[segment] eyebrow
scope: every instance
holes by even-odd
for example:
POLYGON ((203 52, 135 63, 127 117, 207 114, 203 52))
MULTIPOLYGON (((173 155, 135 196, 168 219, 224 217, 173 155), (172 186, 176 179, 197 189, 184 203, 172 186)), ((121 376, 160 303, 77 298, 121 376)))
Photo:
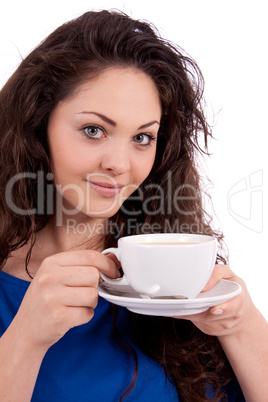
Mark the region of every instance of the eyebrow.
MULTIPOLYGON (((118 126, 117 125, 117 123, 111 119, 104 115, 96 112, 90 111, 84 111, 78 114, 93 114, 100 118, 105 122, 109 124, 114 127, 118 126)), ((144 129, 149 127, 154 124, 158 124, 160 127, 160 123, 156 120, 150 122, 140 126, 138 129, 144 129)))

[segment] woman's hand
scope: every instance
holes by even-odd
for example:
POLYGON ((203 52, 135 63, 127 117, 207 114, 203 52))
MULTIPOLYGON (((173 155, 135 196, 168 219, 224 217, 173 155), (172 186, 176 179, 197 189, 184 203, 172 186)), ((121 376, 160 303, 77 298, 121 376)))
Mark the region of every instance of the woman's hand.
POLYGON ((99 270, 107 275, 115 278, 119 275, 115 262, 110 258, 96 251, 88 250, 80 250, 60 253, 49 257, 43 261, 27 291, 14 321, 18 329, 18 336, 23 336, 26 342, 30 343, 34 347, 47 349, 60 339, 70 328, 86 323, 91 320, 94 314, 94 310, 97 305, 98 298, 99 270))
POLYGON ((220 336, 231 334, 239 331, 245 325, 247 325, 247 318, 248 316, 254 308, 252 301, 243 280, 234 274, 229 267, 221 264, 222 265, 216 265, 209 281, 203 290, 203 292, 209 290, 221 279, 226 279, 231 280, 241 285, 242 291, 239 295, 228 301, 220 305, 214 306, 207 311, 202 313, 188 316, 176 317, 179 318, 191 320, 201 331, 209 335, 220 336))
POLYGON ((239 382, 246 400, 250 402, 263 402, 268 393, 268 385, 267 381, 268 371, 268 327, 267 322, 252 302, 244 282, 231 271, 230 268, 224 265, 216 265, 212 275, 208 283, 203 291, 210 289, 221 279, 228 279, 240 284, 242 288, 242 292, 237 296, 226 302, 211 308, 207 311, 199 314, 189 316, 177 317, 190 320, 203 332, 207 334, 217 336, 239 382))

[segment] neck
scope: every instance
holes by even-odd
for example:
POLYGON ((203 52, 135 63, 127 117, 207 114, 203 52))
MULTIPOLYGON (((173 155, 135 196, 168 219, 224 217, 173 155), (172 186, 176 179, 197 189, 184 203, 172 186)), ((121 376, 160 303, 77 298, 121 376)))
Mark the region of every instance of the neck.
POLYGON ((29 243, 12 253, 12 258, 9 258, 3 270, 12 275, 25 280, 29 280, 30 277, 34 277, 39 267, 44 259, 50 256, 61 252, 82 249, 92 249, 101 251, 104 247, 105 225, 105 220, 88 218, 83 220, 73 219, 66 219, 62 221, 62 224, 57 226, 54 217, 48 223, 41 231, 37 233, 36 241, 32 250, 31 257, 28 267, 29 276, 26 272, 25 267, 25 259, 30 247, 29 243))
POLYGON ((103 245, 105 230, 105 219, 95 219, 91 218, 80 220, 75 217, 64 219, 60 226, 59 226, 53 217, 45 228, 37 235, 37 241, 42 244, 46 244, 45 248, 53 250, 52 254, 70 250, 83 249, 101 249, 103 245))

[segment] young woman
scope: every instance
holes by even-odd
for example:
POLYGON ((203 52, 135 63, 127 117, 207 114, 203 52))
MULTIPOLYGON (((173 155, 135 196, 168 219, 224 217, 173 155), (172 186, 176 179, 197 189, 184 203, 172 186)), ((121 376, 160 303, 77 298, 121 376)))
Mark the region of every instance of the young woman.
POLYGON ((59 27, 24 60, 2 90, 0 96, 1 202, 0 237, 1 247, 0 298, 0 401, 116 401, 125 399, 135 401, 203 401, 207 400, 250 401, 263 401, 267 394, 267 323, 253 304, 244 283, 225 264, 224 256, 219 255, 213 274, 204 291, 210 289, 222 278, 235 280, 243 289, 240 295, 201 314, 170 318, 143 316, 112 305, 97 295, 101 271, 114 279, 120 275, 120 265, 114 257, 100 254, 104 248, 116 245, 118 237, 137 233, 177 231, 215 235, 221 244, 222 236, 211 229, 209 219, 202 206, 201 180, 196 165, 197 154, 204 152, 199 145, 201 139, 206 144, 210 131, 202 110, 202 76, 195 63, 178 48, 164 40, 148 24, 133 20, 122 13, 104 11, 88 13, 59 27))

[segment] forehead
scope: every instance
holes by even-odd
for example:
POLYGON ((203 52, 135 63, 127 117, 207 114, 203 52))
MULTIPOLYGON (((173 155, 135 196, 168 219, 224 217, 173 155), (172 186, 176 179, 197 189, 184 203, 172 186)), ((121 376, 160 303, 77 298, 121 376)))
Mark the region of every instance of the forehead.
POLYGON ((71 105, 78 108, 88 107, 107 108, 112 110, 119 107, 125 110, 136 108, 138 113, 142 113, 142 109, 146 113, 151 112, 161 114, 161 106, 158 91, 156 85, 150 77, 141 71, 133 68, 113 67, 105 70, 97 76, 86 81, 79 85, 69 98, 65 99, 62 103, 71 105))

